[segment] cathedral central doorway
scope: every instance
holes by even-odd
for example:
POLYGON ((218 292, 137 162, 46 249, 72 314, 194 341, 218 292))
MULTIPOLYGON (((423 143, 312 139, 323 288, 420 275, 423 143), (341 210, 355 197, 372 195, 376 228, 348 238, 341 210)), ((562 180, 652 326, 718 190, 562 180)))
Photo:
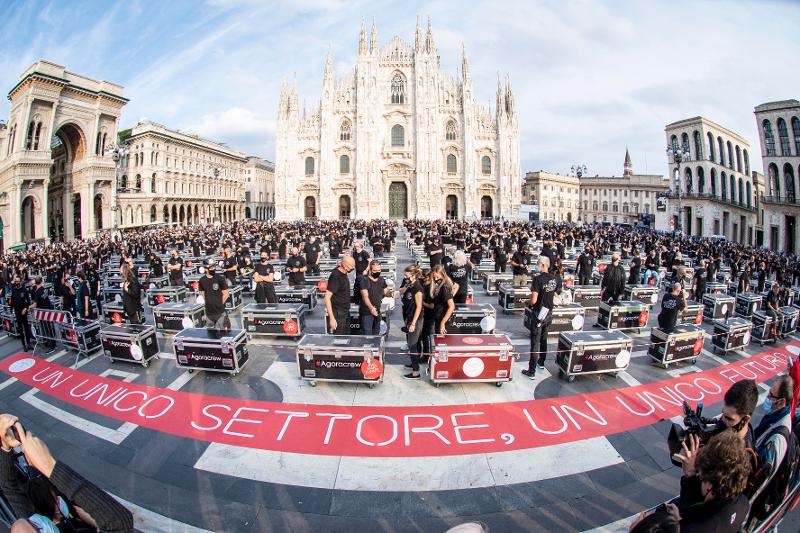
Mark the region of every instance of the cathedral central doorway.
POLYGON ((491 196, 483 196, 481 199, 481 218, 488 219, 493 217, 493 204, 491 196))
POLYGON ((458 219, 458 198, 454 195, 448 195, 446 199, 446 219, 451 220, 458 219))
POLYGON ((350 196, 344 195, 339 198, 339 219, 349 219, 351 216, 351 205, 350 196))
POLYGON ((316 205, 315 198, 311 196, 305 197, 304 206, 304 214, 305 218, 316 218, 316 205))
POLYGON ((407 190, 405 183, 399 182, 391 182, 389 189, 389 218, 394 219, 403 219, 407 218, 407 209, 408 205, 407 190))

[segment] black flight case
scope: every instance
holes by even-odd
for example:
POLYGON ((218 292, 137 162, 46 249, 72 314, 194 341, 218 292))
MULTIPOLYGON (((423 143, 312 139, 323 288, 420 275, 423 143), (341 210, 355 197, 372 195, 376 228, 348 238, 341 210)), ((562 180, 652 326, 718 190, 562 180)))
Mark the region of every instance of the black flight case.
POLYGON ((244 330, 234 329, 225 331, 221 330, 202 328, 187 328, 177 333, 173 340, 173 347, 178 367, 190 370, 201 370, 226 372, 232 375, 238 374, 249 358, 249 354, 247 346, 247 336, 244 330))
POLYGON ((156 330, 162 333, 172 333, 187 328, 201 327, 205 324, 204 315, 204 305, 198 303, 176 302, 168 302, 153 307, 153 312, 156 330))
POLYGON ((290 304, 270 303, 249 303, 242 308, 242 320, 243 328, 251 335, 282 337, 300 337, 304 334, 305 326, 305 315, 307 311, 305 304, 299 303, 290 304))
POLYGON ((149 325, 110 325, 103 328, 99 333, 104 353, 111 361, 125 361, 140 364, 144 367, 148 366, 151 359, 158 357, 159 349, 158 341, 154 326, 149 325))
POLYGON ((616 376, 618 372, 626 370, 629 366, 633 345, 633 340, 621 331, 583 331, 579 332, 562 332, 559 337, 556 361, 560 376, 570 382, 574 381, 576 375, 610 373, 616 376))
POLYGON ((712 347, 714 351, 720 350, 724 353, 733 350, 742 350, 750 344, 751 332, 753 325, 751 321, 737 317, 733 317, 726 320, 713 320, 714 329, 712 339, 712 347))
POLYGON ((605 302, 601 303, 599 308, 597 326, 602 327, 608 330, 628 330, 635 329, 639 331, 646 326, 649 318, 649 310, 646 305, 638 301, 620 301, 615 304, 610 304, 605 302))
POLYGON ((667 333, 656 327, 651 330, 650 345, 648 353, 655 363, 665 367, 673 363, 690 360, 692 364, 696 362, 703 348, 705 331, 701 326, 691 325, 678 325, 672 333, 667 333))

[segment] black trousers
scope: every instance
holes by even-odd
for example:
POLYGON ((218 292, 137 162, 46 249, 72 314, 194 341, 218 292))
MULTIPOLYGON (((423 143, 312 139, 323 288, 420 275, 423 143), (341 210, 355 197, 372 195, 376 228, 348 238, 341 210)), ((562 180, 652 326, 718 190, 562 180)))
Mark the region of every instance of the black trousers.
POLYGON ((314 262, 307 262, 307 273, 310 274, 318 274, 320 273, 320 269, 318 263, 314 262))
POLYGON ((505 273, 506 271, 507 265, 507 261, 505 262, 497 262, 496 260, 495 265, 495 272, 498 273, 505 273))
POLYGON ((351 335, 350 322, 350 318, 349 309, 341 309, 333 308, 333 314, 335 319, 337 323, 337 327, 333 332, 334 335, 351 335))
POLYGON ((529 365, 528 370, 535 373, 536 364, 543 365, 546 359, 547 351, 547 338, 549 326, 552 320, 552 310, 548 315, 544 322, 540 322, 536 319, 536 324, 531 326, 530 341, 530 350, 529 365))
POLYGON ((33 337, 27 313, 23 314, 18 312, 15 312, 20 339, 24 348, 32 344, 33 342, 33 337))
POLYGON ((578 282, 579 285, 589 285, 590 275, 587 273, 581 272, 578 276, 579 281, 578 282))
POLYGON ((261 282, 256 285, 255 295, 255 299, 256 303, 277 303, 277 298, 274 287, 272 283, 261 282))

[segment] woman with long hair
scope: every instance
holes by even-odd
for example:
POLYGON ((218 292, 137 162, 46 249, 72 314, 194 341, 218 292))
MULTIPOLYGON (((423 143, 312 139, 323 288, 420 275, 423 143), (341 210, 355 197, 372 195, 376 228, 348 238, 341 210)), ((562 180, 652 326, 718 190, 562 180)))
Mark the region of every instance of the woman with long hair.
POLYGON ((454 284, 441 265, 437 265, 431 268, 430 276, 430 284, 428 288, 430 300, 432 301, 433 307, 434 333, 445 334, 445 325, 453 313, 455 306, 453 298, 454 294, 454 284))
POLYGON ((142 292, 141 286, 132 268, 126 262, 122 267, 122 272, 123 282, 122 287, 123 293, 122 298, 123 308, 127 316, 129 322, 133 324, 141 324, 143 321, 141 316, 142 308, 141 300, 142 292))
POLYGON ((412 369, 410 373, 403 376, 408 379, 420 379, 420 373, 419 367, 421 356, 421 336, 423 329, 423 288, 421 283, 422 271, 415 265, 410 265, 405 268, 403 284, 400 289, 404 325, 411 363, 405 367, 412 369))

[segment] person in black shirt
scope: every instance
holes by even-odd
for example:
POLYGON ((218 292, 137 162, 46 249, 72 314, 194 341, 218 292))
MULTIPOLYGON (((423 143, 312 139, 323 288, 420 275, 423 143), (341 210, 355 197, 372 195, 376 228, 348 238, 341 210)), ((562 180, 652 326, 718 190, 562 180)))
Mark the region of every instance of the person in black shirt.
POLYGON ((307 269, 305 258, 299 255, 299 249, 293 246, 290 251, 291 255, 286 261, 286 271, 288 274, 288 283, 290 287, 305 283, 305 273, 307 269))
POLYGON ((768 273, 766 263, 762 261, 760 265, 758 276, 758 284, 757 289, 759 293, 764 292, 765 287, 765 283, 768 277, 768 273))
POLYGON ((454 286, 441 264, 431 268, 429 276, 430 282, 428 289, 432 312, 433 328, 433 334, 437 333, 443 335, 446 333, 446 324, 452 315, 455 307, 453 299, 454 286))
POLYGON ((483 255, 483 247, 481 243, 479 238, 476 238, 472 244, 469 247, 468 251, 470 255, 469 257, 470 261, 473 265, 479 265, 482 259, 483 255))
POLYGON ((33 338, 29 321, 28 313, 31 302, 30 292, 22 283, 21 279, 17 274, 14 279, 11 291, 11 306, 14 312, 21 341, 24 350, 31 351, 33 338))
POLYGON ((630 273, 628 281, 629 284, 639 284, 641 281, 641 273, 642 261, 637 248, 633 252, 633 257, 630 262, 630 273))
POLYGON ((168 263, 169 279, 170 286, 183 286, 183 259, 180 257, 177 249, 173 249, 171 256, 168 263))
POLYGON ((369 271, 369 276, 362 277, 359 284, 359 289, 361 293, 361 300, 359 306, 359 319, 361 326, 361 331, 362 335, 378 335, 380 332, 381 316, 380 311, 382 298, 387 295, 389 291, 386 281, 381 276, 381 265, 379 261, 373 260, 370 264, 369 271))
POLYGON ((772 331, 772 335, 775 336, 777 331, 777 326, 779 318, 780 296, 780 286, 776 281, 772 286, 766 297, 766 302, 765 315, 772 317, 773 322, 772 331))
POLYGON ((158 277, 163 276, 164 272, 164 267, 163 262, 159 256, 155 253, 151 251, 149 260, 150 272, 150 277, 158 277))
POLYGON ((528 248, 526 246, 515 252, 511 258, 511 262, 514 286, 523 286, 528 284, 529 278, 530 257, 528 248))
POLYGON ((645 260, 645 284, 649 284, 658 287, 660 282, 659 275, 659 268, 660 264, 656 249, 653 247, 645 260))
POLYGON ((62 274, 60 282, 60 294, 62 298, 62 309, 71 313, 75 314, 76 310, 75 307, 76 293, 71 280, 71 272, 69 268, 65 268, 62 274))
POLYGON ((90 293, 90 288, 84 272, 81 271, 77 273, 78 285, 76 292, 76 306, 78 317, 86 319, 93 318, 92 313, 90 293))
POLYGON ((355 265, 356 278, 367 275, 367 271, 369 267, 370 257, 369 253, 364 250, 363 246, 363 242, 360 241, 355 243, 354 248, 353 257, 355 265))
POLYGON ((309 242, 305 244, 303 251, 304 251, 306 257, 307 271, 311 274, 319 274, 320 272, 318 262, 321 251, 320 243, 317 241, 316 237, 312 235, 309 239, 309 242))
POLYGON ((552 312, 554 305, 554 296, 561 293, 562 287, 561 279, 550 273, 550 259, 542 254, 536 263, 541 272, 532 280, 530 305, 532 309, 532 317, 530 341, 530 352, 528 368, 521 372, 532 380, 535 376, 536 368, 543 370, 547 354, 547 342, 548 328, 552 320, 552 312))
POLYGON ((427 252, 428 252, 430 264, 431 268, 438 265, 441 265, 443 260, 443 252, 439 236, 435 236, 433 241, 428 248, 427 252))
POLYGON ((453 259, 447 266, 445 270, 454 284, 455 293, 453 297, 454 304, 465 304, 468 295, 469 277, 472 269, 472 265, 467 259, 464 251, 458 250, 454 255, 453 259))
POLYGON ((350 256, 344 256, 339 266, 332 271, 328 279, 327 289, 324 298, 331 333, 335 335, 350 335, 350 316, 349 312, 351 288, 348 273, 355 269, 355 260, 350 256))
POLYGON ((666 333, 672 333, 676 328, 679 313, 683 313, 686 309, 686 302, 683 295, 683 288, 681 284, 676 282, 671 286, 672 290, 664 294, 658 319, 659 328, 666 333))
POLYGON ((612 256, 611 264, 607 265, 601 281, 602 297, 603 301, 613 303, 617 303, 624 292, 625 282, 625 274, 624 269, 620 263, 620 256, 616 251, 612 256))
POLYGON ((269 263, 269 254, 266 252, 260 252, 260 261, 255 266, 253 277, 253 281, 256 285, 255 290, 255 301, 258 303, 277 303, 277 298, 274 287, 274 269, 273 265, 269 263))
POLYGON ((420 379, 420 373, 421 345, 423 301, 423 288, 419 280, 422 276, 420 269, 415 265, 410 265, 405 269, 403 283, 399 291, 402 299, 402 313, 405 326, 403 330, 406 334, 406 339, 411 360, 410 364, 405 367, 411 369, 410 373, 403 376, 407 379, 420 379))
POLYGON ((707 280, 706 261, 701 259, 696 270, 695 269, 693 280, 694 291, 693 298, 696 301, 701 302, 706 289, 707 280))
POLYGON ((225 277, 216 273, 217 264, 213 259, 209 259, 206 264, 206 271, 204 276, 200 278, 198 285, 200 293, 204 301, 206 320, 206 327, 209 329, 226 330, 230 329, 230 323, 227 319, 227 314, 225 310, 225 303, 229 297, 229 293, 227 289, 227 281, 225 277))
POLYGON ((507 266, 507 256, 504 247, 502 243, 498 242, 493 249, 493 259, 495 262, 495 273, 505 273, 507 266))
POLYGON ((140 324, 144 322, 141 315, 143 308, 141 303, 142 291, 138 278, 128 264, 122 266, 122 276, 123 280, 122 287, 122 302, 125 313, 130 323, 135 324, 140 324))
POLYGON ((222 269, 227 282, 228 287, 232 287, 236 282, 239 267, 237 259, 232 252, 230 245, 225 245, 222 256, 222 269))
POLYGON ((578 257, 577 263, 578 285, 589 285, 589 283, 594 265, 594 257, 591 248, 587 246, 578 257))

